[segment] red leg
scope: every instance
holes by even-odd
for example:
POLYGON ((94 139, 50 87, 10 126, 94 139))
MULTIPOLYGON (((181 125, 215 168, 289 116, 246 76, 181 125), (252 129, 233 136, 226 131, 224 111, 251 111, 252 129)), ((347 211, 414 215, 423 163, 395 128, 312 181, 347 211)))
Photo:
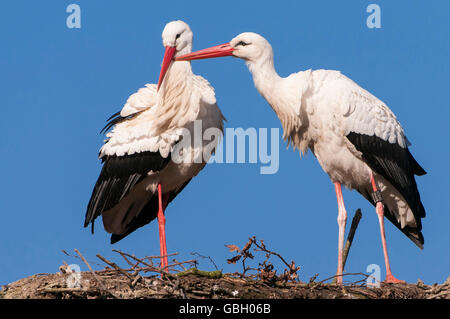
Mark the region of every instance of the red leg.
MULTIPOLYGON (((380 228, 381 237, 384 256, 386 268, 386 276, 385 283, 403 283, 406 282, 395 278, 392 274, 390 266, 386 240, 385 236, 384 221, 384 207, 382 202, 376 202, 376 212, 378 217, 380 228)), ((370 172, 370 175, 373 191, 376 192, 379 190, 373 176, 372 172, 370 172)))
POLYGON ((168 193, 164 196, 164 200, 163 202, 161 184, 158 184, 158 196, 159 208, 157 218, 158 218, 159 230, 160 243, 161 265, 161 269, 162 267, 165 271, 166 270, 168 265, 167 256, 166 240, 165 229, 165 221, 164 210, 167 204, 168 197, 168 193))
POLYGON ((341 183, 334 183, 337 197, 338 205, 338 219, 337 219, 339 227, 339 231, 338 254, 338 258, 337 281, 338 284, 342 285, 343 281, 342 275, 343 273, 343 257, 344 241, 345 229, 347 218, 347 213, 345 207, 341 187, 341 183))

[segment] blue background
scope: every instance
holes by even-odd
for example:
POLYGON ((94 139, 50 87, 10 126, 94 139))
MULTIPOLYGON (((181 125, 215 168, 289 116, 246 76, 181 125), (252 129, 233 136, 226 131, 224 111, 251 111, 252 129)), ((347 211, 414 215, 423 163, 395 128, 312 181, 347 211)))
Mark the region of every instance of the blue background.
MULTIPOLYGON (((418 178, 418 184, 428 215, 422 222, 426 248, 422 251, 387 221, 387 238, 394 275, 411 283, 420 278, 427 283, 442 282, 450 275, 449 232, 450 217, 449 174, 448 78, 450 49, 449 1, 376 1, 381 7, 381 29, 368 29, 366 8, 372 1, 220 1, 130 1, 118 3, 107 1, 76 1, 81 7, 82 29, 70 29, 66 27, 68 1, 10 1, 2 3, 0 14, 0 69, 1 133, 0 234, 0 285, 37 273, 57 271, 63 260, 78 263, 86 270, 81 262, 60 252, 77 248, 91 261, 95 261, 95 253, 120 260, 110 249, 115 248, 141 256, 159 254, 157 223, 151 223, 112 247, 99 221, 94 235, 82 227, 86 206, 101 168, 97 155, 104 137, 98 134, 109 116, 122 108, 128 96, 147 83, 156 83, 163 54, 161 32, 167 22, 177 19, 187 21, 194 33, 194 50, 226 42, 241 32, 250 31, 260 33, 270 41, 275 52, 275 66, 282 77, 302 69, 338 69, 385 102, 398 117, 412 143, 411 152, 427 171, 428 175, 418 178)), ((307 280, 316 273, 323 279, 334 274, 337 266, 337 208, 334 187, 311 153, 302 158, 280 140, 280 169, 276 175, 259 175, 260 164, 209 164, 167 209, 168 252, 180 252, 179 260, 191 258, 190 251, 210 256, 225 271, 241 271, 240 265, 227 265, 226 258, 232 257, 224 244, 243 245, 252 234, 264 240, 269 247, 301 266, 300 279, 307 280)), ((237 59, 227 58, 193 62, 193 71, 207 78, 215 88, 218 103, 228 120, 227 127, 280 127, 279 120, 255 88, 245 64, 237 59)), ((346 268, 347 272, 365 272, 367 265, 374 263, 381 265, 383 279, 385 270, 375 209, 356 192, 345 191, 344 196, 350 220, 356 208, 362 207, 363 215, 346 268)), ((213 269, 210 263, 202 261, 200 268, 213 269)))

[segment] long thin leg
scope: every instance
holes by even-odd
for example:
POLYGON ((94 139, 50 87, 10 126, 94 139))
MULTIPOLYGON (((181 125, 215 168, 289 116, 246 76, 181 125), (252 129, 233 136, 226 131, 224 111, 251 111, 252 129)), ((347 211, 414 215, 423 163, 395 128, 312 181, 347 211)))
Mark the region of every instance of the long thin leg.
POLYGON ((158 200, 159 206, 158 213, 157 217, 159 226, 160 248, 161 260, 161 268, 165 269, 166 270, 168 265, 167 256, 166 238, 165 231, 165 222, 164 210, 167 204, 167 202, 168 196, 164 196, 164 200, 163 202, 161 184, 158 184, 158 200))
POLYGON ((345 207, 341 187, 341 183, 334 183, 337 197, 338 207, 338 217, 337 219, 339 227, 339 231, 338 254, 338 259, 337 280, 337 284, 342 285, 343 281, 342 275, 343 273, 343 258, 344 240, 345 230, 347 218, 347 213, 345 207))
MULTIPOLYGON (((404 281, 395 278, 392 274, 390 266, 386 240, 385 236, 384 219, 384 204, 379 200, 376 204, 376 212, 378 217, 380 228, 381 238, 384 256, 386 268, 386 278, 384 282, 389 283, 404 283, 404 281)), ((374 179, 372 171, 370 173, 371 182, 374 193, 376 193, 379 191, 376 183, 374 179)))

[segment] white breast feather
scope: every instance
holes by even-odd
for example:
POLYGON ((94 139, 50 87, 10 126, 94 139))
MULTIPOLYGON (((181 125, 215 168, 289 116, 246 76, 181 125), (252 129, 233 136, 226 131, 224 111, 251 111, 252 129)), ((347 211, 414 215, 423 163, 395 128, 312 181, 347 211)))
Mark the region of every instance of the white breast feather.
MULTIPOLYGON (((158 100, 155 84, 148 84, 130 97, 121 112, 121 116, 126 116, 139 111, 145 111, 134 118, 115 125, 113 129, 106 134, 108 138, 100 150, 100 157, 107 155, 115 155, 120 156, 148 151, 155 152, 159 151, 163 157, 167 157, 173 149, 174 144, 179 141, 183 133, 183 127, 187 126, 195 120, 208 116, 213 118, 209 119, 205 119, 206 123, 212 121, 217 123, 218 128, 222 129, 223 116, 217 106, 214 91, 207 80, 199 76, 194 75, 192 78, 194 85, 189 88, 193 88, 189 96, 179 95, 180 99, 189 99, 188 103, 184 102, 179 104, 172 100, 175 104, 183 105, 183 110, 180 110, 172 116, 171 127, 160 134, 155 134, 155 125, 159 118, 164 113, 156 104, 158 100)), ((168 108, 174 112, 173 108, 168 108)))
POLYGON ((155 136, 152 132, 152 124, 151 109, 131 120, 120 123, 115 126, 112 131, 107 133, 108 140, 102 147, 100 150, 100 157, 107 155, 115 155, 120 156, 148 151, 155 152, 159 151, 163 157, 167 157, 173 146, 179 139, 182 133, 181 129, 177 129, 169 130, 159 135, 155 136))
POLYGON ((145 87, 140 89, 135 93, 130 96, 127 101, 120 113, 121 117, 125 117, 132 114, 149 108, 157 104, 157 86, 154 84, 146 84, 145 87))
POLYGON ((211 105, 216 104, 216 99, 214 91, 214 89, 207 80, 200 76, 194 75, 193 79, 194 79, 195 86, 196 86, 199 92, 201 92, 201 99, 206 103, 211 105))

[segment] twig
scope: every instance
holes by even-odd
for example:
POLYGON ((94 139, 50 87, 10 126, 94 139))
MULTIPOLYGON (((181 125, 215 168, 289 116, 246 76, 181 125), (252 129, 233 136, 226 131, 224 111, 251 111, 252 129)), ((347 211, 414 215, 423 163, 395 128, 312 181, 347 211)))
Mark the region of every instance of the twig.
POLYGON ((190 260, 182 262, 179 262, 174 259, 173 258, 173 263, 168 265, 168 267, 170 270, 174 270, 179 272, 179 270, 177 269, 173 269, 177 266, 181 266, 180 267, 184 268, 185 271, 187 269, 182 265, 184 264, 188 264, 195 265, 197 264, 197 260, 190 260))
MULTIPOLYGON (((163 274, 169 275, 169 273, 165 271, 161 268, 147 262, 143 260, 145 259, 149 259, 151 263, 151 259, 160 258, 160 256, 151 256, 140 259, 133 255, 117 250, 114 249, 113 251, 119 253, 123 257, 127 257, 132 259, 138 263, 134 264, 132 269, 146 271, 152 271, 157 272, 163 274), (135 268, 137 267, 139 263, 140 263, 146 266, 148 268, 135 268)), ((182 262, 179 262, 174 259, 174 263, 168 265, 168 268, 171 268, 185 264, 195 264, 198 262, 195 260, 190 260, 182 262)), ((167 256, 173 256, 179 254, 177 253, 172 253, 174 254, 170 254, 167 256)), ((110 265, 113 267, 115 266, 110 265)))
MULTIPOLYGON (((277 256, 290 270, 291 266, 291 265, 287 263, 285 259, 279 254, 275 252, 271 251, 266 248, 264 244, 260 245, 257 242, 255 237, 253 237, 253 243, 262 251, 268 253, 268 254, 277 256)), ((263 243, 262 241, 261 239, 261 243, 263 243)))
POLYGON ((89 263, 87 261, 81 253, 75 248, 74 250, 87 266, 90 271, 99 284, 102 289, 106 290, 105 286, 103 284, 100 279, 93 270, 89 263))
POLYGON ((216 264, 210 256, 204 256, 196 252, 192 252, 189 254, 199 256, 201 258, 206 259, 210 259, 208 260, 212 263, 216 270, 219 270, 216 264))
POLYGON ((101 260, 118 271, 124 275, 125 275, 132 283, 134 279, 132 278, 130 274, 121 268, 116 264, 113 262, 109 261, 105 258, 99 254, 95 255, 101 260))
POLYGON ((134 264, 130 262, 124 253, 118 250, 113 249, 112 251, 115 252, 119 253, 122 257, 129 265, 133 267, 133 268, 137 266, 137 264, 134 264))
POLYGON ((137 274, 131 284, 131 287, 134 287, 141 278, 142 280, 142 277, 138 274, 137 274))
MULTIPOLYGON (((287 263, 285 259, 279 254, 275 252, 268 250, 262 240, 260 240, 260 244, 258 244, 256 238, 254 236, 252 240, 254 244, 258 247, 260 251, 266 252, 266 259, 261 266, 264 266, 264 271, 260 271, 260 275, 263 275, 264 273, 268 274, 270 278, 276 279, 276 271, 272 272, 273 266, 271 263, 267 264, 269 260, 270 256, 274 255, 280 259, 288 268, 284 272, 282 275, 278 276, 278 278, 287 282, 289 280, 293 282, 299 277, 297 273, 300 267, 296 267, 294 261, 291 262, 291 264, 287 263)), ((259 251, 256 248, 255 251, 259 251)))
POLYGON ((360 221, 362 217, 362 213, 360 208, 358 208, 355 213, 354 218, 353 216, 351 227, 349 231, 346 243, 343 254, 343 266, 345 267, 346 262, 349 252, 350 248, 352 244, 355 233, 360 221))
POLYGON ((179 254, 177 252, 175 253, 168 254, 164 256, 147 256, 142 259, 146 259, 150 261, 149 262, 153 265, 153 259, 160 259, 160 260, 164 257, 168 257, 166 258, 177 255, 179 254))
POLYGON ((436 299, 450 294, 450 291, 446 291, 442 292, 438 294, 427 297, 427 299, 436 299))
MULTIPOLYGON (((157 267, 144 261, 143 259, 138 258, 133 255, 124 252, 120 252, 122 254, 138 262, 152 269, 155 269, 155 271, 159 272, 159 267, 157 267)), ((113 250, 113 251, 118 252, 117 250, 113 250)))
POLYGON ((184 271, 188 270, 187 269, 186 266, 185 268, 182 262, 178 262, 174 257, 173 261, 179 265, 183 270, 184 271))
MULTIPOLYGON (((365 276, 367 280, 367 278, 371 276, 366 274, 359 272, 361 273, 348 273, 342 274, 342 277, 347 276, 354 276, 358 275, 365 276)), ((320 284, 321 284, 331 279, 335 279, 339 276, 338 275, 334 275, 334 276, 329 277, 317 283, 320 284)))
POLYGON ((255 236, 249 238, 249 240, 242 249, 241 249, 235 245, 224 245, 232 252, 237 252, 238 254, 226 261, 230 264, 234 264, 241 259, 243 269, 243 273, 237 274, 242 278, 248 277, 250 276, 245 274, 249 271, 255 271, 257 274, 249 277, 255 277, 265 281, 274 283, 277 280, 286 282, 290 281, 294 282, 298 280, 298 272, 300 268, 295 266, 295 262, 293 261, 289 264, 281 255, 273 251, 268 250, 263 241, 264 240, 259 240, 259 244, 255 236), (266 257, 264 261, 259 264, 258 268, 247 267, 246 262, 247 258, 254 259, 254 257, 249 250, 251 249, 254 244, 253 250, 257 252, 264 252, 266 257), (285 269, 283 274, 277 276, 273 264, 269 261, 272 256, 276 256, 286 265, 288 269, 285 269))
POLYGON ((47 293, 77 293, 75 292, 84 293, 95 293, 99 291, 95 289, 73 288, 44 288, 46 287, 37 289, 37 291, 47 293))
MULTIPOLYGON (((76 258, 77 259, 81 259, 80 257, 76 255, 72 255, 70 254, 65 250, 61 250, 61 252, 70 257, 76 258)), ((91 263, 97 266, 102 266, 101 264, 91 261, 91 263)))

